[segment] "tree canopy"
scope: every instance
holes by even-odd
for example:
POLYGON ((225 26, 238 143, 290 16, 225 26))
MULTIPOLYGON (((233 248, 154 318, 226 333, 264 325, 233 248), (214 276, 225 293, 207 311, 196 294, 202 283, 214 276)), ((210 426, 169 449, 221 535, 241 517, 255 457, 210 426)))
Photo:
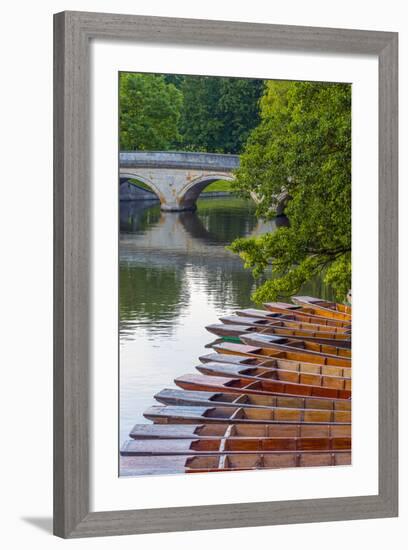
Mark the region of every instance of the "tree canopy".
POLYGON ((119 90, 120 100, 120 146, 122 150, 166 150, 172 147, 180 138, 178 129, 182 103, 182 94, 173 83, 167 83, 162 75, 134 73, 121 73, 119 90))
POLYGON ((216 77, 127 73, 120 73, 120 121, 121 149, 132 150, 185 150, 227 153, 237 153, 241 152, 251 130, 259 124, 259 101, 263 88, 263 80, 216 77))
POLYGON ((259 122, 259 101, 263 88, 263 80, 217 77, 195 76, 197 77, 185 77, 180 87, 183 95, 183 105, 181 123, 182 147, 189 150, 194 150, 224 153, 237 153, 241 152, 250 132, 259 122))
POLYGON ((264 217, 273 217, 277 196, 285 189, 290 198, 285 211, 289 219, 290 225, 256 238, 235 240, 230 249, 242 256, 246 266, 252 269, 255 277, 270 270, 270 277, 256 291, 253 298, 258 302, 290 296, 298 292, 304 282, 323 272, 326 282, 334 288, 338 299, 344 299, 351 282, 351 85, 302 82, 288 82, 268 81, 261 102, 261 124, 250 134, 237 175, 237 188, 245 194, 254 193, 261 199, 257 214, 264 217))

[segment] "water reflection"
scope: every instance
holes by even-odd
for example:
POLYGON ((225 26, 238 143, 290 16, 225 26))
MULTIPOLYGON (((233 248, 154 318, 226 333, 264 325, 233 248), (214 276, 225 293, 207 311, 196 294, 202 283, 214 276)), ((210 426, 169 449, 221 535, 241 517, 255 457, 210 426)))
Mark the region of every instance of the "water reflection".
MULTIPOLYGON (((235 198, 199 199, 197 212, 168 213, 161 212, 159 202, 121 202, 120 210, 120 440, 124 440, 135 423, 145 422, 143 411, 154 403, 153 395, 165 387, 172 386, 173 379, 187 372, 194 372, 198 356, 204 352, 204 346, 213 339, 204 329, 205 325, 215 322, 219 316, 239 308, 253 306, 250 297, 257 285, 249 271, 244 269, 241 259, 224 247, 237 237, 261 234, 287 222, 282 218, 266 224, 257 220, 253 203, 235 198)), ((315 280, 304 290, 308 293, 331 298, 321 280, 315 280)))
POLYGON ((137 327, 150 326, 150 334, 163 333, 163 329, 170 331, 188 303, 192 283, 217 307, 246 307, 256 285, 249 271, 243 269, 241 260, 225 248, 235 237, 259 233, 274 229, 273 221, 266 224, 257 221, 253 206, 242 199, 200 200, 198 211, 176 213, 160 212, 159 204, 128 202, 121 203, 120 218, 121 235, 120 240, 120 306, 121 338, 127 338, 137 327))

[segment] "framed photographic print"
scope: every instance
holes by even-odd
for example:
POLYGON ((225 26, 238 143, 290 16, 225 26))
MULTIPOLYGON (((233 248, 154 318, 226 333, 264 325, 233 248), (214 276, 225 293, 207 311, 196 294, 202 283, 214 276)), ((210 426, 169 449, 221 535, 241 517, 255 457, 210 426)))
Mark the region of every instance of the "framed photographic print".
POLYGON ((386 517, 397 515, 397 34, 393 33, 75 12, 54 15, 55 61, 54 194, 55 198, 54 531, 63 538, 386 517))

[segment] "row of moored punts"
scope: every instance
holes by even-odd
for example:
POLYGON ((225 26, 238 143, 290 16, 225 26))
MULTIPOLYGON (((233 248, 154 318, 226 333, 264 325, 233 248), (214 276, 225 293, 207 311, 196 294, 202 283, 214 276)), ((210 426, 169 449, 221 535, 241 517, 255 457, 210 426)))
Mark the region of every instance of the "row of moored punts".
POLYGON ((121 448, 121 475, 131 475, 225 471, 276 468, 347 465, 351 463, 351 382, 352 378, 351 347, 352 313, 350 306, 310 297, 296 296, 291 304, 277 302, 264 304, 265 309, 244 309, 220 318, 221 322, 205 328, 218 338, 210 346, 211 352, 200 357, 194 373, 188 373, 175 379, 176 387, 164 389, 154 396, 158 404, 150 407, 143 415, 153 424, 137 424, 129 433, 130 438, 121 448))

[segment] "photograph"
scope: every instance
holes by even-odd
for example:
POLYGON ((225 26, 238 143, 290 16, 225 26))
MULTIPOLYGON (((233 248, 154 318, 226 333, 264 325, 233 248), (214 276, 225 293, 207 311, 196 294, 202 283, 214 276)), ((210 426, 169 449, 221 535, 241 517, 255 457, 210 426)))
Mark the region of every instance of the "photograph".
POLYGON ((352 413, 351 398, 352 361, 351 156, 352 84, 331 82, 267 80, 217 76, 118 72, 119 110, 118 176, 119 184, 119 476, 138 476, 304 467, 348 466, 352 463, 351 446, 352 413))

